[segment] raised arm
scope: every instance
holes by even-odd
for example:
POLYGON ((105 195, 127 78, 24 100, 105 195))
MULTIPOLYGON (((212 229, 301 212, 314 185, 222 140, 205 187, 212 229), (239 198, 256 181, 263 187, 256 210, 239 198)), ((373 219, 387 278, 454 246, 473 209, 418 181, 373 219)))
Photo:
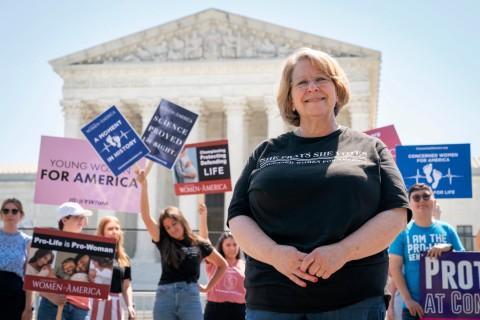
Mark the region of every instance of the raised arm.
POLYGON ((158 224, 152 217, 150 213, 148 191, 148 186, 146 177, 145 170, 138 170, 137 173, 137 180, 139 183, 141 188, 140 207, 140 211, 142 219, 153 241, 158 242, 160 239, 160 229, 158 224))
POLYGON ((201 237, 209 242, 211 242, 209 238, 208 223, 207 224, 208 218, 208 211, 207 207, 205 203, 200 203, 198 207, 199 219, 199 233, 200 237, 201 237))
POLYGON ((257 260, 273 266, 277 270, 299 286, 306 287, 305 279, 312 282, 317 282, 318 278, 300 270, 301 261, 307 254, 302 252, 291 246, 279 245, 264 233, 253 219, 244 215, 240 215, 231 219, 229 222, 230 229, 236 240, 242 249, 251 257, 257 260))

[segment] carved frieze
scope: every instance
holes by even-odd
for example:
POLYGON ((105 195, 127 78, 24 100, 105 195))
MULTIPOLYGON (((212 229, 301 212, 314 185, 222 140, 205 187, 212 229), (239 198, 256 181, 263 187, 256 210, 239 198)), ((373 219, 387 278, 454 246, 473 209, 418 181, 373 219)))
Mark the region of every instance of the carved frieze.
POLYGON ((243 25, 238 25, 231 23, 221 23, 213 21, 205 21, 197 26, 178 29, 174 32, 165 33, 159 32, 156 36, 146 39, 140 39, 135 44, 121 48, 89 58, 76 64, 136 63, 145 62, 154 62, 200 60, 247 59, 264 59, 285 57, 299 47, 306 46, 317 48, 325 51, 337 57, 355 57, 351 50, 344 50, 340 47, 336 47, 329 44, 322 45, 319 37, 317 43, 306 42, 299 37, 295 39, 259 30, 243 25))

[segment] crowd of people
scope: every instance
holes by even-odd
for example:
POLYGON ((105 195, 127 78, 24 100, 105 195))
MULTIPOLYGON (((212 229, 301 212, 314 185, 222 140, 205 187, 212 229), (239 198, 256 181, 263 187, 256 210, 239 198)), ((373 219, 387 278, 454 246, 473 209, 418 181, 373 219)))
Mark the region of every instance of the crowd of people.
MULTIPOLYGON (((419 300, 419 255, 425 251, 430 257, 438 257, 444 252, 465 250, 453 227, 433 216, 438 210, 432 189, 427 184, 416 184, 407 192, 401 175, 385 144, 377 139, 338 124, 336 117, 350 99, 349 81, 338 62, 326 53, 303 47, 287 58, 281 76, 277 101, 283 120, 297 129, 261 143, 250 156, 236 184, 228 211, 228 231, 222 234, 215 247, 210 241, 207 222, 208 210, 204 203, 199 205, 199 233, 195 233, 179 208, 170 206, 158 213, 150 211, 147 176, 145 170, 137 170, 137 180, 141 189, 140 214, 155 247, 160 251, 162 269, 156 292, 153 314, 155 320, 244 319, 253 320, 342 319, 418 319, 424 315, 419 300), (418 234, 429 240, 412 249, 408 245, 418 234), (207 283, 198 283, 203 260, 208 278, 207 283), (200 296, 201 292, 206 293, 207 303, 203 311, 200 296)), ((32 292, 22 290, 23 273, 99 283, 111 282, 109 298, 104 300, 50 293, 40 293, 38 320, 55 319, 58 306, 63 306, 63 319, 121 319, 123 307, 131 320, 136 318, 133 301, 131 260, 125 252, 123 232, 119 220, 113 216, 103 217, 99 222, 96 234, 116 240, 116 253, 112 268, 107 267, 109 262, 84 255, 62 257, 56 269, 50 267, 56 255, 50 250, 39 249, 28 259, 29 236, 17 229, 24 214, 22 203, 16 199, 6 199, 1 206, 3 228, 0 232, 0 286, 9 290, 1 290, 1 310, 10 319, 32 319, 32 292)), ((80 234, 92 212, 75 203, 64 203, 58 210, 58 229, 80 234)), ((183 152, 175 171, 177 181, 184 182, 197 176, 183 152)))

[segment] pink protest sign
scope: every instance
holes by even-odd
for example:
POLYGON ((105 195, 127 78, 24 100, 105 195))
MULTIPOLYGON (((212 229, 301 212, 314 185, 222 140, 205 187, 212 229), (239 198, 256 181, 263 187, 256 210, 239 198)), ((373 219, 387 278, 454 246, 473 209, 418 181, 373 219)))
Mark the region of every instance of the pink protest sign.
POLYGON ((99 209, 106 209, 134 213, 139 212, 139 203, 140 189, 133 171, 133 167, 118 176, 113 175, 86 140, 66 138, 42 136, 36 180, 34 203, 57 205, 69 201, 80 203, 84 208, 99 209))
POLYGON ((396 156, 395 149, 396 145, 401 145, 401 143, 398 135, 396 130, 395 129, 394 125, 390 125, 388 126, 382 127, 369 130, 364 132, 365 133, 371 136, 377 137, 385 143, 392 155, 395 160, 396 156))

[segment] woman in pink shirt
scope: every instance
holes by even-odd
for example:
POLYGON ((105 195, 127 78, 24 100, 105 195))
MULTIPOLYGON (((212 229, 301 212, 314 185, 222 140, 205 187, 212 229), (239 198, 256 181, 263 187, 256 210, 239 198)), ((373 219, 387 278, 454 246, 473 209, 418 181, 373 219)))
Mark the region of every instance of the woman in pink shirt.
MULTIPOLYGON (((227 269, 222 278, 207 294, 207 302, 204 313, 204 320, 219 320, 223 319, 240 320, 245 320, 245 295, 246 291, 244 286, 245 274, 245 261, 240 258, 241 254, 240 249, 232 234, 228 230, 220 236, 216 246, 217 251, 227 260, 228 264, 227 269)), ((207 217, 207 208, 205 204, 199 204, 199 210, 200 220, 199 233, 202 238, 209 240, 208 234, 207 217)), ((206 264, 206 270, 209 278, 215 274, 216 267, 207 261, 206 264)))

